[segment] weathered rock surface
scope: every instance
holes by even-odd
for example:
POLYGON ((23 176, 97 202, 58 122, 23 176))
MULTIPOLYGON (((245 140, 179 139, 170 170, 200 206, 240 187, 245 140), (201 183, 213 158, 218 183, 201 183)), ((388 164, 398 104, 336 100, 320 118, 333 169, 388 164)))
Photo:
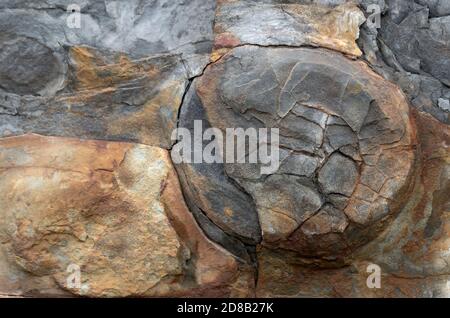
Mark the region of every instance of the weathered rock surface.
MULTIPOLYGON (((0 128, 2 136, 17 135, 31 132, 49 135, 118 140, 128 140, 167 148, 171 146, 170 133, 176 126, 178 110, 187 82, 186 74, 179 59, 174 56, 159 56, 146 58, 139 60, 131 60, 124 54, 108 53, 108 57, 89 47, 72 47, 69 52, 71 73, 64 91, 50 97, 3 93, 0 97, 3 110, 0 115, 0 128)), ((39 83, 44 83, 39 73, 35 75, 39 83)), ((33 84, 25 83, 26 90, 33 89, 33 84)), ((25 72, 24 78, 29 79, 30 73, 25 72)), ((39 92, 27 92, 31 94, 39 92)))
POLYGON ((80 28, 70 28, 67 22, 71 13, 66 10, 71 1, 3 1, 0 6, 0 136, 20 135, 26 133, 99 139, 132 141, 167 148, 171 147, 170 133, 176 126, 178 112, 189 78, 200 74, 207 63, 212 45, 212 23, 215 1, 113 1, 109 2, 84 1, 81 7, 80 28))
MULTIPOLYGON (((263 244, 297 251, 303 256, 338 258, 374 237, 390 217, 398 212, 402 204, 408 199, 415 163, 415 130, 410 120, 408 106, 404 97, 396 87, 381 79, 362 63, 352 62, 338 54, 316 49, 264 48, 245 46, 233 50, 207 69, 196 85, 198 97, 189 103, 197 104, 181 114, 181 128, 186 116, 195 112, 191 108, 204 108, 206 123, 225 132, 226 128, 279 128, 282 164, 280 171, 267 176, 258 175, 258 164, 226 164, 224 173, 217 165, 209 180, 226 177, 225 181, 239 184, 243 192, 250 194, 256 206, 262 230, 263 244), (308 165, 302 166, 308 160, 308 165)), ((205 198, 197 199, 192 194, 206 191, 221 192, 223 197, 236 197, 235 190, 213 185, 203 188, 203 182, 189 182, 202 179, 204 167, 184 165, 182 169, 188 172, 184 182, 188 190, 187 196, 196 202, 205 202, 205 198)), ((242 227, 247 225, 253 216, 248 213, 242 227)), ((206 196, 207 204, 212 205, 215 198, 206 196)))
POLYGON ((0 294, 45 295, 66 295, 71 294, 87 296, 192 296, 210 295, 221 296, 248 296, 251 291, 252 276, 245 282, 247 275, 238 275, 241 265, 231 254, 208 240, 201 231, 184 203, 177 178, 170 161, 167 151, 159 148, 122 143, 43 137, 36 135, 0 139, 0 204, 1 208, 0 229, 1 250, 0 267, 0 294), (67 269, 73 263, 81 268, 81 289, 71 288, 67 284, 67 269))
POLYGON ((450 100, 450 64, 449 59, 450 51, 449 6, 447 1, 431 0, 386 0, 386 7, 382 8, 385 12, 381 19, 380 29, 368 28, 366 24, 361 30, 360 46, 364 52, 364 56, 378 72, 401 87, 408 96, 413 106, 432 115, 439 120, 445 123, 450 123, 449 111, 440 100, 445 101, 450 100))
MULTIPOLYGON (((67 20, 77 12, 68 12, 69 0, 2 0, 0 10, 0 296, 175 297, 375 297, 450 297, 450 156, 449 152, 450 72, 450 7, 447 0, 182 0, 80 1, 80 28, 71 28, 67 20), (168 153, 182 142, 174 139, 174 128, 186 128, 196 143, 195 120, 202 122, 202 132, 211 127, 223 133, 229 128, 278 128, 280 166, 268 174, 262 174, 263 163, 236 163, 176 162, 168 153), (381 8, 380 29, 364 22, 373 3, 381 8), (381 288, 370 288, 366 281, 375 265, 381 270, 381 288), (76 267, 80 269, 80 286, 72 286, 68 280, 76 267)), ((195 158, 211 141, 199 140, 203 148, 189 153, 195 158)), ((246 160, 256 153, 251 149, 243 156, 246 160)), ((265 145, 278 144, 270 137, 265 145)))
POLYGON ((215 49, 220 52, 227 48, 248 44, 264 46, 274 46, 278 45, 295 46, 309 45, 330 48, 351 55, 360 56, 361 52, 355 42, 359 35, 359 27, 365 20, 363 13, 354 4, 347 4, 333 8, 328 7, 285 3, 261 3, 257 1, 221 1, 216 14, 215 27, 215 49))
POLYGON ((0 23, 1 29, 15 35, 20 35, 32 38, 56 51, 60 45, 77 46, 84 45, 128 54, 140 58, 147 57, 152 54, 169 53, 181 55, 189 67, 189 71, 193 74, 202 69, 205 62, 208 58, 212 42, 212 26, 216 3, 212 0, 155 0, 106 1, 84 0, 76 3, 68 0, 39 0, 35 1, 19 0, 6 0, 0 3, 1 16, 0 23), (67 23, 72 4, 78 4, 81 12, 81 28, 70 28, 67 23), (20 22, 27 20, 26 24, 20 22))
POLYGON ((278 297, 282 296, 297 297, 450 297, 448 282, 450 278, 450 202, 448 195, 450 188, 449 178, 450 160, 449 143, 450 129, 428 115, 416 113, 420 146, 422 150, 420 159, 422 166, 421 170, 417 175, 417 180, 412 201, 406 204, 390 226, 373 241, 352 255, 347 261, 347 266, 336 269, 318 270, 313 268, 297 255, 263 248, 258 251, 259 271, 257 288, 257 297, 278 297), (366 283, 369 276, 368 265, 377 264, 381 270, 381 288, 369 289, 366 283))
MULTIPOLYGON (((224 170, 223 164, 187 163, 176 165, 188 205, 207 235, 233 252, 237 256, 247 260, 250 258, 245 243, 253 246, 261 242, 261 232, 257 212, 251 197, 240 189, 236 183, 229 179, 224 170)), ((179 127, 187 128, 194 137, 194 121, 199 120, 204 124, 203 130, 210 128, 207 121, 198 96, 195 90, 191 89, 187 94, 180 115, 179 127)), ((207 141, 201 143, 206 146, 207 141)))
POLYGON ((450 60, 447 58, 450 54, 450 30, 448 17, 429 18, 429 10, 425 7, 415 7, 415 2, 409 2, 410 8, 400 2, 398 10, 389 10, 387 17, 383 22, 384 26, 381 30, 381 38, 392 50, 403 69, 409 72, 416 73, 427 73, 438 79, 445 85, 450 86, 450 60))

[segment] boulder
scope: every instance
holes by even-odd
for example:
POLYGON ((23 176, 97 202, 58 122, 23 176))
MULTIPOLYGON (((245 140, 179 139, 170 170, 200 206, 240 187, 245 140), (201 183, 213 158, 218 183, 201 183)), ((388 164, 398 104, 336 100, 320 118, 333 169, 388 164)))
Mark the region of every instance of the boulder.
MULTIPOLYGON (((211 164, 185 164, 180 168, 188 173, 184 183, 186 196, 198 205, 213 204, 215 198, 199 197, 194 194, 220 189, 224 198, 238 198, 248 192, 256 206, 262 231, 263 244, 297 251, 300 255, 318 257, 340 257, 375 237, 391 217, 399 212, 401 203, 408 199, 414 174, 416 151, 415 130, 405 97, 398 88, 377 76, 364 63, 351 61, 336 53, 319 49, 289 48, 265 48, 252 46, 234 48, 220 60, 210 66, 192 88, 196 97, 197 113, 204 113, 205 126, 217 127, 225 134, 226 128, 279 128, 280 168, 269 176, 258 173, 261 164, 226 163, 222 166, 211 164), (239 184, 232 189, 215 186, 203 187, 205 183, 189 182, 202 176, 201 170, 215 168, 216 174, 226 176, 224 184, 239 184), (302 230, 316 227, 315 220, 322 231, 302 230), (379 174, 379 180, 369 176, 379 174)), ((187 107, 181 114, 180 128, 193 111, 187 107)), ((242 226, 251 223, 252 214, 243 214, 242 226)))

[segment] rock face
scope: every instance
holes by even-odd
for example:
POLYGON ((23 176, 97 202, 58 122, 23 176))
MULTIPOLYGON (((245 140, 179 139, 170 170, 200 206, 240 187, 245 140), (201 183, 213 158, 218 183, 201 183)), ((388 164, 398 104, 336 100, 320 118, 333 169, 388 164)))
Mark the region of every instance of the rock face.
POLYGON ((450 166, 448 114, 450 110, 450 7, 445 0, 180 0, 82 1, 79 7, 66 0, 4 1, 0 5, 0 296, 125 297, 450 297, 450 166), (241 146, 246 152, 231 161, 205 162, 203 149, 221 144, 218 134, 225 136, 232 128, 247 133, 248 140, 214 149, 215 156, 241 146), (263 145, 277 149, 277 165, 249 161, 258 151, 250 147, 252 132, 257 130, 263 145), (186 141, 179 131, 192 135, 195 147, 182 154, 194 159, 178 162, 173 153, 186 141), (364 22, 375 4, 381 11, 379 26, 364 22), (371 285, 371 271, 379 271, 380 286, 371 285), (215 134, 208 139, 200 135, 207 130, 215 134), (264 131, 277 131, 266 138, 264 131))
MULTIPOLYGON (((445 107, 445 101, 450 100, 450 63, 447 57, 450 53, 449 5, 448 1, 422 0, 386 0, 384 9, 386 13, 382 17, 379 29, 365 25, 361 30, 361 36, 359 42, 364 52, 365 57, 379 73, 400 86, 409 97, 413 106, 422 111, 429 113, 442 122, 449 124, 449 109, 445 107)), ((371 1, 366 1, 368 5, 371 1)))
POLYGON ((33 135, 3 139, 0 143, 0 180, 2 215, 0 230, 2 256, 0 266, 0 293, 21 293, 25 295, 48 294, 57 295, 65 291, 84 296, 143 296, 206 295, 231 296, 240 264, 228 252, 206 239, 183 202, 179 184, 166 151, 159 148, 121 143, 93 141, 83 141, 33 135), (66 270, 73 263, 81 268, 81 285, 79 289, 68 286, 66 270))
POLYGON ((210 0, 180 1, 83 1, 79 28, 70 28, 71 12, 66 10, 71 1, 3 1, 0 5, 0 136, 20 135, 26 133, 113 140, 125 140, 167 148, 171 147, 170 134, 176 126, 177 116, 183 95, 190 77, 200 74, 209 59, 209 52, 212 45, 212 22, 215 2, 210 0), (195 17, 197 24, 184 28, 195 17))
MULTIPOLYGON (((167 148, 171 146, 170 135, 176 124, 178 111, 187 81, 186 74, 179 59, 173 56, 163 56, 151 57, 138 60, 130 60, 127 56, 115 53, 108 57, 88 47, 73 47, 68 54, 71 59, 70 66, 74 73, 67 76, 72 77, 66 87, 67 93, 62 92, 56 96, 49 97, 41 96, 30 96, 40 91, 27 91, 25 95, 17 95, 7 92, 0 97, 6 110, 0 117, 0 123, 3 135, 16 135, 29 132, 52 135, 119 140, 124 139, 167 148)), ((29 80, 36 76, 37 85, 44 85, 40 72, 31 74, 24 73, 24 77, 29 80)), ((24 83, 17 87, 24 87, 28 90, 34 89, 34 83, 24 83)), ((6 77, 15 76, 7 73, 6 77)), ((10 63, 6 58, 5 63, 10 63)))
MULTIPOLYGON (((261 242, 261 231, 256 208, 249 194, 242 191, 237 184, 228 178, 223 164, 182 163, 176 166, 188 205, 207 235, 233 252, 237 256, 244 259, 250 259, 246 244, 252 246, 261 242)), ((191 89, 187 94, 180 115, 179 127, 183 127, 194 133, 194 121, 199 120, 204 124, 204 129, 209 129, 209 125, 195 89, 191 89)))
POLYGON ((275 4, 243 0, 245 1, 221 1, 217 11, 215 22, 215 49, 221 49, 246 44, 265 46, 277 45, 296 46, 309 45, 327 47, 351 55, 360 56, 361 52, 355 42, 359 35, 359 27, 365 20, 363 13, 354 5, 343 5, 333 8, 322 6, 312 6, 308 5, 279 3, 275 4))
POLYGON ((422 152, 419 159, 423 166, 417 174, 417 179, 411 200, 404 206, 396 219, 374 240, 362 248, 352 256, 352 260, 344 267, 318 271, 313 268, 304 265, 304 261, 299 259, 297 255, 263 248, 258 251, 259 267, 258 283, 256 288, 258 297, 290 296, 295 297, 450 297, 448 282, 450 278, 449 257, 450 203, 448 196, 450 189, 449 177, 450 155, 448 148, 450 132, 448 128, 430 116, 415 112, 414 116, 417 123, 422 152), (367 269, 374 264, 379 265, 381 276, 381 288, 369 288, 366 283, 371 272, 367 269))
MULTIPOLYGON (((377 233, 382 223, 391 215, 396 214, 403 201, 407 199, 414 168, 415 154, 415 142, 414 129, 410 122, 407 103, 400 91, 371 72, 364 64, 350 61, 335 53, 314 49, 263 48, 248 46, 234 49, 206 71, 197 84, 198 98, 187 100, 189 110, 181 113, 181 125, 195 113, 194 107, 201 108, 206 115, 207 124, 224 131, 228 128, 279 128, 281 153, 281 169, 270 175, 259 175, 260 167, 254 164, 225 164, 224 171, 208 172, 211 181, 226 175, 246 191, 254 200, 262 229, 263 243, 296 250, 304 256, 341 257, 377 233), (377 228, 363 234, 370 225, 377 228)), ((190 182, 204 177, 203 169, 184 165, 187 175, 185 182, 192 194, 207 191, 221 192, 225 198, 235 197, 235 191, 224 188, 222 183, 205 187, 203 182, 190 182)), ((236 232, 248 223, 253 223, 253 215, 247 212, 246 222, 239 222, 236 232)), ((226 212, 216 209, 210 214, 219 213, 226 218, 226 212)), ((214 197, 205 198, 214 206, 214 197)))

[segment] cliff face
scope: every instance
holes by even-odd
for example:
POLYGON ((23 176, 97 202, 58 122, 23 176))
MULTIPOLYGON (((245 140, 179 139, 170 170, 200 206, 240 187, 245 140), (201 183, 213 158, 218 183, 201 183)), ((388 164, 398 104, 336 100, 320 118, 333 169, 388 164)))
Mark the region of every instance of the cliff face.
MULTIPOLYGON (((83 1, 77 4, 65 0, 25 1, 2 0, 0 8, 0 296, 175 297, 284 297, 450 297, 450 176, 449 125, 450 75, 450 7, 445 0, 290 0, 190 0, 83 1), (174 132, 178 127, 195 137, 198 124, 224 134, 230 129, 278 129, 279 168, 264 175, 262 163, 175 161, 170 153, 184 141, 174 132), (374 7, 380 12, 379 25, 366 22, 374 7), (380 271, 379 286, 371 286, 373 267, 380 271)), ((209 145, 200 135, 200 146, 209 145)), ((244 157, 253 156, 249 148, 244 157)))

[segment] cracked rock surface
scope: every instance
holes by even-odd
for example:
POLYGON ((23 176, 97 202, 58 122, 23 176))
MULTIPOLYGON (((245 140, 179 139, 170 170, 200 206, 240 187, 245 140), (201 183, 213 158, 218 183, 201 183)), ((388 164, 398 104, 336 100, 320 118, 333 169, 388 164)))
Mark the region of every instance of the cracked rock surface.
POLYGON ((397 83, 409 98, 412 105, 421 111, 429 113, 441 122, 449 124, 449 110, 447 102, 450 98, 450 63, 448 57, 450 53, 450 11, 448 1, 422 0, 386 0, 382 6, 385 12, 381 18, 381 28, 377 29, 366 25, 362 27, 359 42, 364 52, 365 57, 375 70, 391 81, 397 83))
MULTIPOLYGON (((81 28, 70 28, 66 20, 74 13, 66 10, 73 1, 59 0, 18 1, 0 0, 0 296, 136 297, 449 297, 450 263, 450 159, 449 147, 450 53, 450 6, 447 0, 184 0, 79 1, 81 28), (225 135, 228 128, 279 129, 279 166, 268 174, 262 174, 263 163, 237 163, 175 162, 170 152, 183 142, 174 138, 174 129, 183 128, 193 136, 199 122, 203 130, 214 128, 225 135), (376 264, 382 272, 381 288, 368 288, 368 268, 376 264), (372 4, 378 5, 381 13, 379 28, 365 22, 372 4), (80 285, 75 287, 68 278, 72 269, 79 269, 80 285)), ((243 159, 252 158, 254 149, 247 148, 243 159)), ((211 141, 200 139, 200 145, 207 147, 211 141)), ((277 144, 270 137, 265 144, 277 144)))
MULTIPOLYGON (((382 229, 379 225, 398 212, 398 205, 407 198, 413 173, 415 157, 415 142, 414 129, 410 122, 407 102, 398 89, 375 74, 364 63, 353 62, 333 52, 316 49, 264 48, 252 46, 235 48, 213 65, 209 67, 193 88, 197 91, 195 100, 187 100, 189 107, 202 109, 196 113, 204 114, 209 125, 224 131, 228 128, 279 128, 281 168, 273 174, 261 176, 259 164, 226 164, 223 171, 212 173, 210 180, 225 175, 250 195, 256 206, 262 232, 263 243, 298 251, 302 256, 340 257, 382 229), (358 234, 371 226, 375 228, 368 233, 358 234)), ((183 165, 183 169, 188 171, 185 182, 191 193, 205 193, 206 199, 212 207, 218 196, 207 196, 210 191, 221 191, 224 198, 231 197, 233 192, 216 185, 205 187, 202 182, 191 182, 203 177, 202 167, 183 165)), ((231 229, 231 235, 248 223, 254 224, 252 210, 246 209, 247 222, 239 222, 237 229, 231 229)), ((221 201, 222 210, 204 211, 209 215, 226 217, 227 202, 221 201)), ((185 116, 191 116, 194 112, 181 113, 181 125, 185 116)))

